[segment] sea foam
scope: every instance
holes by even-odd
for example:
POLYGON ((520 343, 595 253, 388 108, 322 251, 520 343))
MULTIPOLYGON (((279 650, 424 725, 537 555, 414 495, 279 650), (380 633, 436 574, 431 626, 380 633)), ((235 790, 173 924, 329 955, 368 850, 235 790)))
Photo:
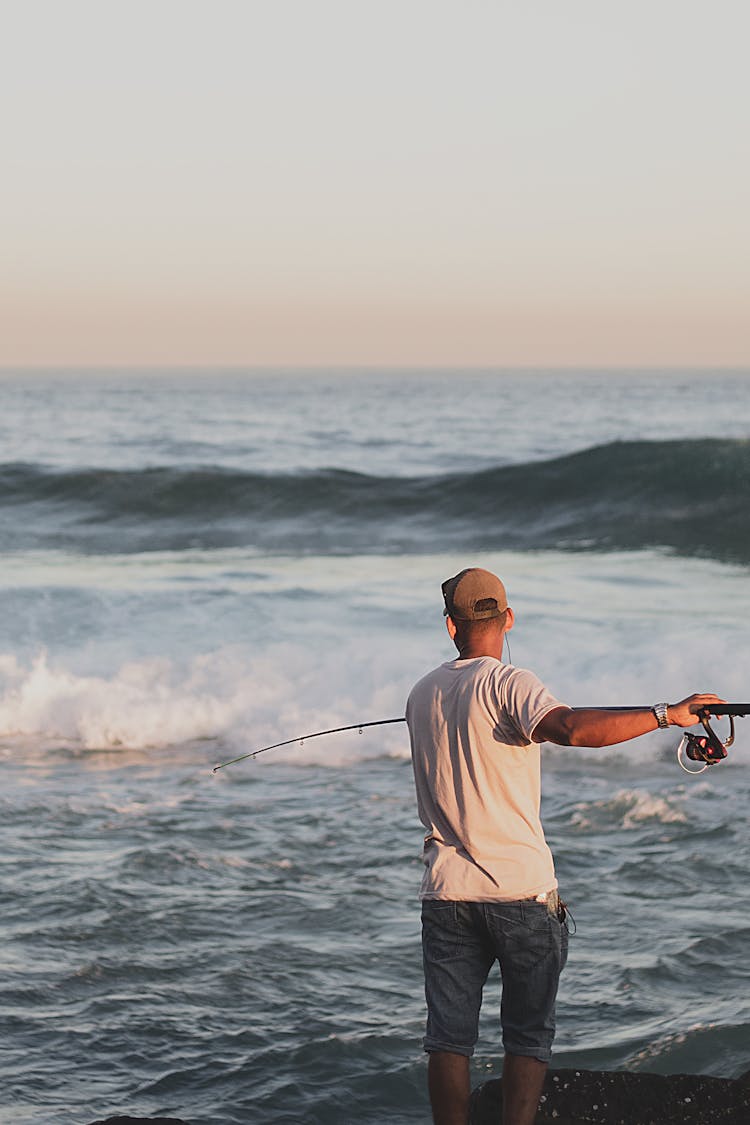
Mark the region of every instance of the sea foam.
POLYGON ((31 736, 44 743, 58 741, 69 747, 89 750, 156 749, 204 740, 219 741, 223 755, 253 751, 271 743, 294 738, 292 747, 276 751, 277 757, 336 764, 355 758, 407 753, 405 729, 384 728, 377 737, 357 738, 357 723, 400 716, 404 711, 397 686, 385 683, 372 689, 369 702, 356 703, 362 692, 342 696, 338 690, 326 705, 323 693, 337 682, 335 665, 299 668, 299 656, 281 646, 269 658, 257 661, 231 649, 194 656, 186 666, 165 656, 127 662, 106 676, 76 672, 43 651, 27 664, 11 654, 0 654, 0 737, 31 736), (351 724, 355 727, 347 739, 343 734, 324 741, 308 740, 311 732, 351 724))

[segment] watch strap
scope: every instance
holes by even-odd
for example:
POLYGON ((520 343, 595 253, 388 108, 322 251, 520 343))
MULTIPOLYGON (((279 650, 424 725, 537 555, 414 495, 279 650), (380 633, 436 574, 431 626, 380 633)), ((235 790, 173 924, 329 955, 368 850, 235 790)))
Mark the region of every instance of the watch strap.
POLYGON ((667 728, 669 724, 667 713, 668 704, 664 703, 656 703, 651 709, 657 721, 659 728, 667 728))

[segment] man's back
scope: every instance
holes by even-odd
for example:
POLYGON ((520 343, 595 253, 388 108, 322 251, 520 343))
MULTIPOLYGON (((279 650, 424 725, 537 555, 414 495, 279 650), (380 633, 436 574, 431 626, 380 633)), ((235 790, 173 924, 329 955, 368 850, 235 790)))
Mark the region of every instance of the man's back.
POLYGON ((419 815, 427 831, 424 857, 427 870, 422 885, 422 897, 469 901, 515 900, 543 893, 556 887, 551 854, 545 842, 539 816, 540 792, 540 747, 530 738, 541 717, 560 705, 534 674, 489 656, 446 662, 418 682, 408 698, 406 714, 410 732, 419 815))

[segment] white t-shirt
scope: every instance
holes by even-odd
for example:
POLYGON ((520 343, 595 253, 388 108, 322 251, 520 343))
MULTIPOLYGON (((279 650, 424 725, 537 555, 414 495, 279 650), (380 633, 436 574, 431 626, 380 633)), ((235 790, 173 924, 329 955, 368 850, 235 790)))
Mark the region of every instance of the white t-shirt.
POLYGON ((421 898, 473 901, 519 900, 541 894, 557 887, 551 852, 546 843, 540 819, 541 777, 541 749, 531 738, 536 726, 549 711, 561 705, 533 673, 487 656, 445 663, 420 680, 411 691, 405 712, 410 734, 419 816, 427 831, 423 856, 426 869, 420 893, 421 898))

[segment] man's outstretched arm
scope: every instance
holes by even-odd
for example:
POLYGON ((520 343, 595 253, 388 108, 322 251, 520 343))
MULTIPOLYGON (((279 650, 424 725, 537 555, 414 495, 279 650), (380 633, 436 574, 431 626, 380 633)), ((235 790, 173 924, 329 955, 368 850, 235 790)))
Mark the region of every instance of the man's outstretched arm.
MULTIPOLYGON (((621 743, 658 729, 658 722, 651 708, 625 710, 558 707, 549 712, 537 725, 533 733, 534 742, 545 741, 565 746, 600 747, 621 743)), ((678 703, 667 705, 667 718, 670 725, 689 727, 699 722, 698 712, 709 704, 725 702, 713 693, 692 694, 678 703)))

